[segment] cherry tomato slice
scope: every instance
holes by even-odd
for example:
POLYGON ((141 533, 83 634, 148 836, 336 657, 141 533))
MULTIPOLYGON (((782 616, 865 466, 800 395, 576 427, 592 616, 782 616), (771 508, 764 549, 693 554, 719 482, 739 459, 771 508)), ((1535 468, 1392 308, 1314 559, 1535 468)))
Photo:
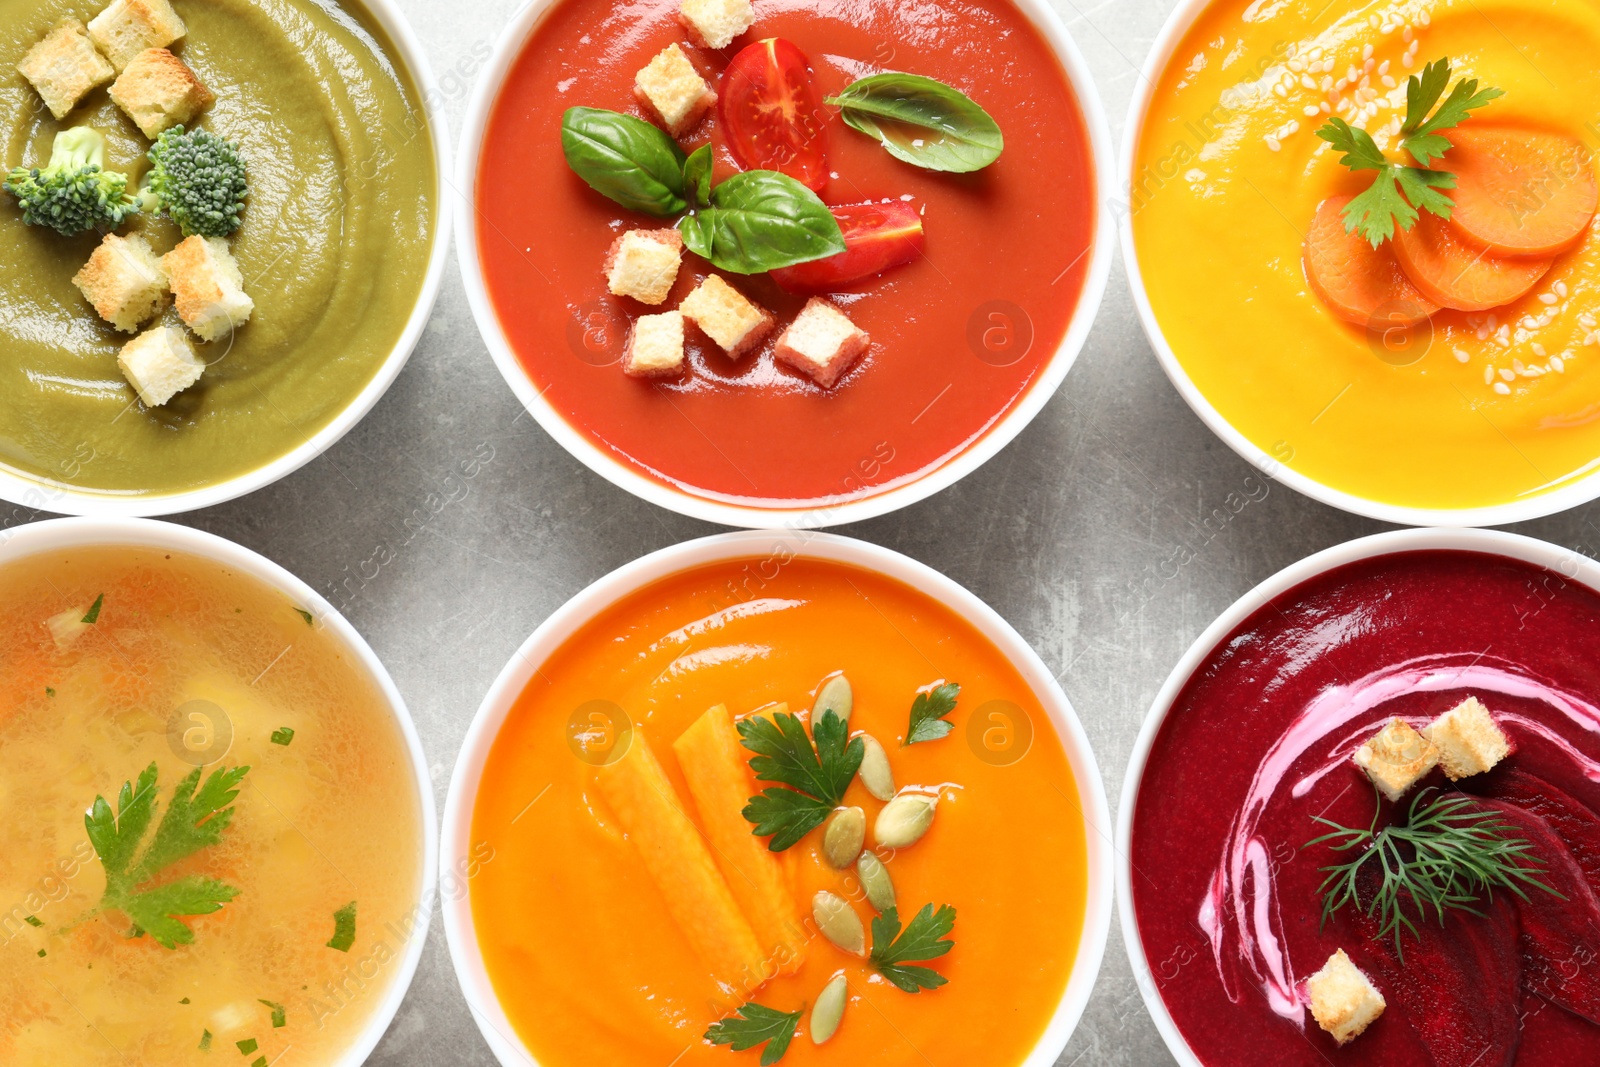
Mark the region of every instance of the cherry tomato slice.
POLYGON ((747 46, 730 62, 723 75, 717 103, 720 122, 730 151, 743 169, 775 170, 794 178, 814 190, 821 190, 828 181, 822 110, 818 94, 811 78, 809 60, 794 43, 778 37, 747 46))
POLYGON ((834 207, 830 208, 840 225, 847 247, 844 253, 770 272, 782 289, 792 293, 815 293, 832 291, 914 261, 923 252, 925 237, 921 215, 913 204, 901 200, 887 203, 834 207))

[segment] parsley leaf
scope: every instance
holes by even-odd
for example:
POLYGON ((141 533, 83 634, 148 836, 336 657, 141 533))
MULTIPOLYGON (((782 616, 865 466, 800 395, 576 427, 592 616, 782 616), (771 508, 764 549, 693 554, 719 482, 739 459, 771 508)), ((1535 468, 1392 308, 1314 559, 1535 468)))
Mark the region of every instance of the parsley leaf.
POLYGON ((288 746, 292 741, 295 735, 294 728, 282 727, 275 730, 270 736, 270 740, 272 744, 282 746, 288 746))
POLYGON ((341 952, 349 952, 354 942, 356 934, 357 902, 353 901, 335 913, 335 933, 325 946, 341 952))
POLYGON ((751 798, 741 814, 755 826, 754 834, 769 838, 768 849, 776 853, 789 848, 822 823, 839 806, 865 755, 864 741, 849 738, 847 724, 830 708, 816 721, 809 737, 803 721, 795 715, 780 711, 771 717, 752 716, 737 723, 742 745, 756 755, 749 761, 759 780, 782 783, 792 788, 768 788, 751 798))
POLYGON ((286 1024, 286 1010, 283 1005, 264 999, 257 1001, 271 1009, 271 1023, 274 1028, 283 1028, 286 1024))
POLYGON ((804 1009, 787 1014, 751 1001, 738 1009, 736 1015, 716 1022, 704 1033, 704 1039, 715 1045, 732 1045, 734 1052, 747 1050, 765 1042, 766 1046, 760 1059, 761 1067, 767 1067, 778 1062, 785 1054, 795 1034, 804 1009))
POLYGON ((910 723, 906 745, 943 738, 951 732, 954 725, 944 718, 954 710, 960 690, 960 684, 941 682, 918 693, 914 700, 910 713, 910 723))
POLYGON ((147 848, 134 862, 156 812, 157 766, 153 763, 133 782, 125 782, 119 794, 116 811, 99 795, 85 818, 86 831, 103 867, 107 884, 100 907, 122 910, 133 921, 136 933, 147 933, 168 949, 193 942, 193 932, 179 917, 214 913, 237 895, 237 890, 215 879, 195 875, 161 886, 148 885, 166 868, 219 841, 230 822, 238 785, 250 768, 218 769, 201 788, 199 767, 180 783, 147 848))
POLYGON ((104 604, 105 594, 99 594, 86 614, 82 617, 81 622, 86 625, 92 625, 96 624, 104 604))
POLYGON ((1393 238, 1396 226, 1409 231, 1423 210, 1448 219, 1453 211, 1453 199, 1441 191, 1457 187, 1454 173, 1429 167, 1449 151, 1451 143, 1438 132, 1458 126, 1472 111, 1503 95, 1501 90, 1490 88, 1479 91, 1477 79, 1460 80, 1435 113, 1451 74, 1448 57, 1428 64, 1421 75, 1412 75, 1407 81, 1407 118, 1401 129, 1401 146, 1420 166, 1407 166, 1389 161, 1369 133, 1335 117, 1317 131, 1317 136, 1343 153, 1339 162, 1354 172, 1377 171, 1371 185, 1344 207, 1346 232, 1360 232, 1374 248, 1393 238))
POLYGON ((1401 129, 1402 145, 1422 167, 1427 167, 1447 153, 1452 146, 1438 131, 1454 128, 1469 117, 1469 113, 1504 95, 1502 90, 1490 87, 1479 91, 1477 78, 1458 81, 1442 105, 1429 117, 1449 81, 1451 73, 1450 62, 1447 57, 1426 65, 1421 75, 1409 77, 1407 85, 1407 118, 1401 129))
POLYGON ((901 990, 915 994, 924 989, 934 989, 946 984, 948 980, 930 968, 907 965, 907 961, 925 961, 942 957, 954 947, 954 942, 943 939, 952 931, 956 916, 955 907, 948 905, 941 905, 936 912, 932 903, 924 906, 902 932, 897 909, 892 907, 874 918, 872 924, 873 947, 870 960, 882 975, 901 990))

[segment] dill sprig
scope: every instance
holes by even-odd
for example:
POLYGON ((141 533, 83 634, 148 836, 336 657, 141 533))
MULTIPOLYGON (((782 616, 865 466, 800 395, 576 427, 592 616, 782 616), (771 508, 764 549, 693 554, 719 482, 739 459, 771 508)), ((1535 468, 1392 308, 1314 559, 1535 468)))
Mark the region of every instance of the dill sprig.
POLYGON ((1319 890, 1323 895, 1322 925, 1346 905, 1355 905, 1370 917, 1381 917, 1380 937, 1393 936, 1397 953, 1403 963, 1402 930, 1421 938, 1406 905, 1408 900, 1420 921, 1433 912, 1442 926, 1447 910, 1459 910, 1483 916, 1477 905, 1482 896, 1492 900, 1495 889, 1506 889, 1526 901, 1525 887, 1535 887, 1565 900, 1564 896, 1542 879, 1546 872, 1529 841, 1515 833, 1515 827, 1491 811, 1475 808, 1471 798, 1460 794, 1442 794, 1432 787, 1420 791, 1412 801, 1405 824, 1378 825, 1383 807, 1378 797, 1372 822, 1367 829, 1351 829, 1317 815, 1313 818, 1333 831, 1308 843, 1306 847, 1327 843, 1337 852, 1358 851, 1352 860, 1320 868, 1328 873, 1319 890), (1379 888, 1364 905, 1358 890, 1358 877, 1369 864, 1377 865, 1379 888))

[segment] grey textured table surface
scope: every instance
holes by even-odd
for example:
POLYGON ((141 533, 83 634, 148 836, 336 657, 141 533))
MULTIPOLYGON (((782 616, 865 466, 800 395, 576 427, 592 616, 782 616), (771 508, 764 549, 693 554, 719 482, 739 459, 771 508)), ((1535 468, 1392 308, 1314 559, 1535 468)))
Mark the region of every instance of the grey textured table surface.
MULTIPOLYGON (((1277 570, 1314 551, 1380 529, 1380 525, 1332 510, 1266 480, 1207 431, 1168 383, 1142 334, 1119 261, 1087 345, 1059 393, 1029 428, 976 476, 897 514, 837 530, 906 553, 963 583, 1010 621, 1055 671, 1088 731, 1115 811, 1129 754, 1154 693, 1191 640, 1239 595, 1277 570), (1249 503, 1235 513, 1226 503, 1232 493, 1249 503)), ((584 585, 641 554, 719 529, 640 502, 581 467, 526 416, 497 372, 479 336, 453 262, 432 321, 404 374, 366 420, 330 452, 281 483, 228 505, 177 518, 270 556, 336 600, 391 670, 420 728, 440 805, 468 722, 494 677, 535 626, 584 585), (461 478, 459 463, 491 455, 475 478, 461 478), (374 554, 394 557, 372 576, 374 554)), ((436 912, 423 962, 403 1009, 371 1062, 378 1067, 495 1064, 458 991, 436 912)), ((1171 0, 1053 0, 1089 62, 1117 137, 1143 59, 1172 6, 1171 0)), ((1059 1064, 1149 1067, 1173 1062, 1147 1015, 1117 931, 1113 931, 1093 1001, 1059 1064)), ((445 96, 452 137, 457 137, 477 62, 519 5, 511 0, 399 0, 424 44, 445 96)), ((1600 539, 1593 506, 1518 528, 1568 546, 1600 539)))

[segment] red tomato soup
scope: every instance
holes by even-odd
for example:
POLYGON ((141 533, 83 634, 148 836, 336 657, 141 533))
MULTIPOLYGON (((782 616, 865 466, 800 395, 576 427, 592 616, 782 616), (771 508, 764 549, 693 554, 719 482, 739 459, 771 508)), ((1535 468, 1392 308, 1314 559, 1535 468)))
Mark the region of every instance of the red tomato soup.
MULTIPOLYGON (((1030 20, 1005 0, 856 0, 850 4, 757 0, 755 26, 721 53, 692 46, 676 18, 677 0, 560 0, 546 16, 515 63, 489 118, 480 173, 476 225, 487 289, 509 342, 533 383, 578 432, 634 470, 707 499, 796 507, 866 497, 927 473, 968 448, 1019 402, 1062 342, 1084 285, 1095 214, 1093 162, 1085 121, 1061 64, 1030 20), (836 108, 824 107, 828 178, 819 195, 831 206, 907 198, 922 211, 927 247, 920 259, 832 296, 872 341, 870 350, 827 391, 774 361, 774 340, 807 300, 784 293, 767 275, 725 277, 778 318, 778 328, 754 354, 733 360, 690 329, 687 372, 680 379, 649 381, 624 376, 619 362, 635 316, 673 309, 712 269, 690 253, 666 304, 651 308, 608 293, 602 265, 619 232, 673 223, 628 212, 587 187, 563 160, 559 125, 569 106, 604 108, 645 116, 633 95, 634 75, 669 44, 678 43, 714 89, 728 61, 749 43, 774 36, 790 40, 810 59, 819 96, 831 96, 865 75, 893 69, 939 79, 971 96, 997 121, 1007 141, 1001 159, 976 174, 930 172, 892 158, 877 141, 844 125, 836 108)), ((713 112, 679 141, 687 151, 712 140, 719 182, 736 171, 713 112)))

